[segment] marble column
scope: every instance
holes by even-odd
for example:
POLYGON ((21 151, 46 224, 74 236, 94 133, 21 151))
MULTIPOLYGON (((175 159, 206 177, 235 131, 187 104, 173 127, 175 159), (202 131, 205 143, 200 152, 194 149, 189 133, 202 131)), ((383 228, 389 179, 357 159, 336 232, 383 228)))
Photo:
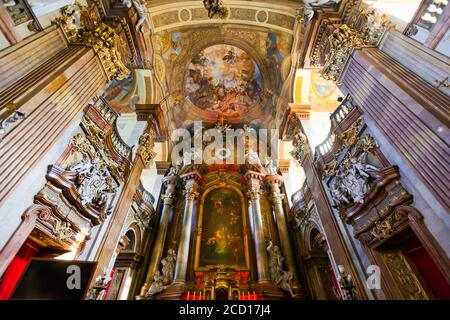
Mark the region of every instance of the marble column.
POLYGON ((158 227, 158 231, 153 248, 150 262, 147 273, 146 280, 141 290, 141 295, 145 295, 150 285, 153 281, 153 277, 156 271, 158 270, 161 258, 163 253, 164 245, 168 229, 169 219, 170 213, 175 203, 175 197, 176 185, 178 180, 178 176, 168 176, 163 178, 163 183, 167 186, 164 195, 162 195, 163 202, 164 202, 162 210, 158 227))
POLYGON ((182 175, 181 177, 185 182, 185 204, 181 234, 179 241, 178 249, 175 272, 174 278, 175 282, 182 283, 186 282, 186 273, 188 264, 188 260, 190 248, 190 242, 192 233, 193 217, 194 206, 199 194, 198 192, 199 184, 202 178, 200 174, 196 171, 182 175))
POLYGON ((284 181, 282 176, 276 175, 270 175, 265 177, 266 182, 270 188, 272 202, 275 213, 277 226, 279 235, 282 252, 285 259, 286 266, 289 272, 291 272, 293 276, 293 289, 299 289, 300 285, 298 279, 295 261, 289 236, 289 232, 287 223, 283 208, 282 200, 284 196, 280 191, 280 187, 284 181))
POLYGON ((263 176, 259 173, 250 171, 245 174, 244 178, 247 182, 247 195, 251 202, 252 214, 254 220, 253 223, 254 228, 253 233, 254 245, 256 253, 257 267, 258 283, 270 283, 270 277, 266 247, 264 233, 262 213, 260 203, 260 181, 263 176))

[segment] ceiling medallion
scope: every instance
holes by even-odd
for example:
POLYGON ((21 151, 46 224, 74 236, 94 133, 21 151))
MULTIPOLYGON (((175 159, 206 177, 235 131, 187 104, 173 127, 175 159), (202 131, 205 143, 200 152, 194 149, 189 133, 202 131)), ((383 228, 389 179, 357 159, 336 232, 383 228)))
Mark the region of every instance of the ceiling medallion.
POLYGON ((226 18, 228 14, 228 10, 223 6, 222 1, 223 0, 203 0, 203 3, 205 8, 208 12, 208 17, 211 19, 217 17, 221 19, 225 19, 226 18))

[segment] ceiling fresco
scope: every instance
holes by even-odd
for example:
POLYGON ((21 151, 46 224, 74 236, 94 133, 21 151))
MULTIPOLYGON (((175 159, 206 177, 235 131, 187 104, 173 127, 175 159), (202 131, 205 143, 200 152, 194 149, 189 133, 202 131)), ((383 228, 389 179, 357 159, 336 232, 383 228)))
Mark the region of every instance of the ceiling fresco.
POLYGON ((209 28, 185 30, 164 31, 155 35, 155 49, 157 56, 155 69, 160 81, 165 83, 171 105, 169 109, 175 127, 181 126, 185 121, 202 120, 211 123, 216 122, 219 117, 223 116, 232 124, 246 123, 256 121, 268 127, 274 115, 277 95, 283 83, 282 68, 290 58, 292 46, 292 37, 288 34, 236 28, 209 28))
POLYGON ((203 118, 212 119, 216 119, 223 116, 233 122, 242 120, 245 114, 249 113, 252 108, 257 108, 263 102, 262 93, 263 93, 261 75, 258 66, 248 53, 236 47, 227 45, 216 45, 205 49, 192 59, 187 70, 185 85, 185 92, 188 96, 189 101, 192 103, 191 109, 196 109, 196 114, 204 114, 203 118))

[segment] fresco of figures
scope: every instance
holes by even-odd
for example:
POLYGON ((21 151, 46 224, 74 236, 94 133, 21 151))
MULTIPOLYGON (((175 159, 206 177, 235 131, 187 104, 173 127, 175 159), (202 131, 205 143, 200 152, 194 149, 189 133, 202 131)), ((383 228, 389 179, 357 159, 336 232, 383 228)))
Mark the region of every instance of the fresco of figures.
POLYGON ((258 67, 252 58, 244 51, 236 47, 228 45, 216 45, 207 48, 200 52, 191 62, 188 67, 185 85, 185 91, 189 98, 190 102, 201 109, 216 116, 221 115, 229 119, 237 118, 242 119, 245 114, 254 106, 261 102, 262 84, 260 72, 258 67))

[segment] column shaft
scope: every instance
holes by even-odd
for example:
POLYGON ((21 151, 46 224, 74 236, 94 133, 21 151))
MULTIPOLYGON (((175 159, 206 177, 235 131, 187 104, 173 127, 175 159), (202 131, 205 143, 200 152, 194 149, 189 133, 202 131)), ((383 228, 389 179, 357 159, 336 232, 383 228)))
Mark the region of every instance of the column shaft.
POLYGON ((148 286, 153 280, 154 273, 158 270, 159 264, 162 257, 166 236, 167 234, 170 212, 173 206, 174 202, 175 182, 178 177, 170 177, 166 177, 164 182, 168 183, 167 184, 167 188, 165 193, 163 197, 164 199, 164 203, 160 219, 157 236, 154 244, 150 262, 145 283, 148 286))
POLYGON ((192 232, 193 216, 193 211, 195 200, 198 196, 198 185, 196 181, 191 179, 186 182, 185 193, 186 199, 183 220, 183 224, 179 244, 174 278, 176 282, 186 282, 186 276, 190 246, 190 240, 192 232))
POLYGON ((289 237, 288 229, 286 220, 283 209, 282 202, 282 198, 280 193, 273 192, 272 194, 273 204, 275 212, 280 241, 282 251, 284 255, 287 268, 293 274, 293 278, 294 282, 298 282, 298 280, 292 248, 289 237))

